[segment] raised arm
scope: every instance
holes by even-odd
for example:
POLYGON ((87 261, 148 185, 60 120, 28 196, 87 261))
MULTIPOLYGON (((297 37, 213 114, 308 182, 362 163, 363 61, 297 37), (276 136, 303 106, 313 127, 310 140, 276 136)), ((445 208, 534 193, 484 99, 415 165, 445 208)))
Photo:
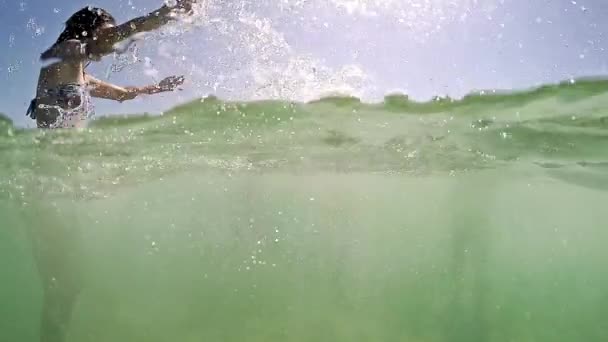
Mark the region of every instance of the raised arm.
POLYGON ((94 46, 89 43, 89 52, 96 55, 106 55, 114 52, 114 45, 138 33, 147 32, 155 30, 170 22, 174 18, 174 14, 181 12, 189 12, 191 11, 194 0, 177 0, 176 5, 171 7, 164 5, 160 8, 144 16, 133 19, 117 26, 113 26, 101 29, 97 36, 94 46))
POLYGON ((149 95, 163 92, 172 91, 184 82, 184 78, 172 76, 166 78, 157 84, 141 87, 123 87, 98 80, 87 74, 85 80, 90 88, 90 96, 113 100, 121 102, 133 99, 140 95, 149 95))

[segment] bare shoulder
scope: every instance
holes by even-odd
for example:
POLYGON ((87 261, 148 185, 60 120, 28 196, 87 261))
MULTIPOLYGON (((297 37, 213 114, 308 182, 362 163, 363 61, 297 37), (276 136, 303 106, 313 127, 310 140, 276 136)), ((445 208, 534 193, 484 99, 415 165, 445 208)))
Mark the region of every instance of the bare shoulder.
POLYGON ((115 27, 108 27, 99 30, 94 39, 88 43, 88 50, 90 54, 102 56, 113 53, 114 43, 120 35, 119 30, 115 27))
POLYGON ((81 46, 85 45, 80 41, 76 39, 68 39, 70 40, 66 40, 60 43, 59 46, 65 49, 73 48, 72 49, 83 47, 81 46))
POLYGON ((42 54, 41 57, 42 60, 53 59, 63 59, 61 60, 70 59, 82 59, 86 58, 86 51, 85 46, 81 41, 74 39, 70 39, 72 40, 67 40, 53 46, 42 54))

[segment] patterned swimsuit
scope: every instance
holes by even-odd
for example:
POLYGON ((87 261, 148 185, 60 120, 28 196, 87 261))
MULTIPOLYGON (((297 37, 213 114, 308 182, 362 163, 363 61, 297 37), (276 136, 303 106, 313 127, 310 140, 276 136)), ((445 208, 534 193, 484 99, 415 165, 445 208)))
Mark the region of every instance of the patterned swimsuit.
POLYGON ((85 127, 88 119, 92 117, 94 113, 90 95, 86 86, 77 83, 61 85, 55 88, 46 89, 42 95, 31 101, 26 115, 30 116, 33 119, 42 119, 37 121, 40 128, 62 128, 85 127), (48 100, 44 102, 53 104, 42 104, 38 101, 42 99, 48 100))

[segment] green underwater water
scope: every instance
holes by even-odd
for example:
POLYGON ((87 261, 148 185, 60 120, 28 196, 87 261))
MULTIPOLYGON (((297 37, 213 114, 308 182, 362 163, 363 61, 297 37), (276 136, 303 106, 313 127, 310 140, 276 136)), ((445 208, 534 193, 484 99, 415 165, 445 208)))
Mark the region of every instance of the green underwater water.
POLYGON ((0 122, 0 269, 4 270, 0 292, 0 341, 38 341, 42 295, 41 273, 69 280, 82 286, 69 326, 68 341, 589 341, 607 341, 608 277, 605 272, 608 211, 608 81, 584 80, 517 93, 472 95, 456 102, 445 98, 421 104, 398 95, 387 96, 382 103, 366 104, 355 98, 335 97, 308 103, 277 101, 230 103, 212 97, 187 104, 157 117, 138 116, 101 118, 84 131, 52 131, 22 130, 0 122))

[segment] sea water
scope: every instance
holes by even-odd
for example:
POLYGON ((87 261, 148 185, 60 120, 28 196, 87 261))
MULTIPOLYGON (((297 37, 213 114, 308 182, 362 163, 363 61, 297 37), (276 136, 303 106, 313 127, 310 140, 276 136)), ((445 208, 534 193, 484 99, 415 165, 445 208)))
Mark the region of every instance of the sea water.
POLYGON ((68 341, 542 341, 607 341, 608 277, 604 267, 608 256, 608 211, 608 81, 595 80, 567 83, 511 94, 474 94, 461 100, 439 99, 419 104, 399 95, 389 95, 381 103, 367 104, 351 97, 331 97, 308 103, 276 101, 225 102, 212 97, 192 102, 158 116, 109 117, 96 120, 88 129, 45 131, 16 129, 8 122, 0 124, 0 234, 0 341, 38 341, 42 296, 41 273, 74 276, 83 284, 70 322, 68 341))

